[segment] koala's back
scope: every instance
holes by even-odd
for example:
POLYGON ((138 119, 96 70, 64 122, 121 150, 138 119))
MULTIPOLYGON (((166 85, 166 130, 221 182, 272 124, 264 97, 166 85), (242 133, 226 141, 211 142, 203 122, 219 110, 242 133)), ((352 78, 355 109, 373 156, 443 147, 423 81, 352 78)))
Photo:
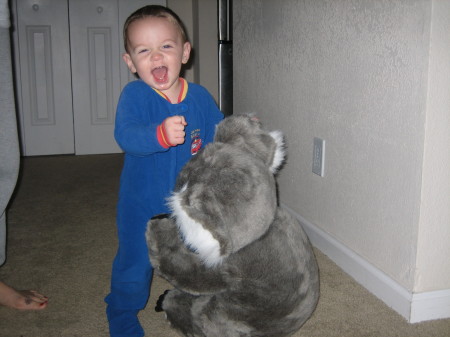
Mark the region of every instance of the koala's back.
POLYGON ((267 233, 257 241, 247 246, 229 258, 227 263, 230 267, 230 291, 224 294, 224 302, 229 304, 228 312, 235 319, 245 317, 246 323, 254 328, 255 336, 286 336, 298 330, 311 315, 317 304, 319 293, 319 280, 317 264, 309 241, 300 224, 289 214, 284 210, 279 208, 274 222, 267 233))

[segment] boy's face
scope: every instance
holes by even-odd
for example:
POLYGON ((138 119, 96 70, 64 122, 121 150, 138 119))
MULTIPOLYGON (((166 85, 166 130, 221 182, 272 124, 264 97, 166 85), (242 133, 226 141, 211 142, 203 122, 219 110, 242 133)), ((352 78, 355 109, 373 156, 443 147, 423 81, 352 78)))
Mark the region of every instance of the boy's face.
POLYGON ((191 48, 189 42, 183 43, 180 32, 175 25, 166 18, 152 17, 147 17, 133 22, 128 29, 128 46, 129 52, 123 55, 123 59, 127 64, 131 72, 137 73, 142 80, 150 86, 163 92, 170 98, 179 94, 179 76, 182 64, 184 64, 188 61, 191 48))

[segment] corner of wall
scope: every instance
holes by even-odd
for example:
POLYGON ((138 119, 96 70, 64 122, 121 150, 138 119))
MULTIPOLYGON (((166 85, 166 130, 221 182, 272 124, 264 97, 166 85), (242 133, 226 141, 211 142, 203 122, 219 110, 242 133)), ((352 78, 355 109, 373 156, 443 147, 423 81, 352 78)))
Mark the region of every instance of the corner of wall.
POLYGON ((285 205, 281 205, 286 209, 298 220, 303 227, 313 245, 326 255, 342 269, 370 292, 403 317, 410 323, 417 323, 423 321, 445 318, 450 318, 450 289, 441 291, 418 294, 413 294, 370 263, 327 233, 322 230, 308 221, 303 217, 285 205))

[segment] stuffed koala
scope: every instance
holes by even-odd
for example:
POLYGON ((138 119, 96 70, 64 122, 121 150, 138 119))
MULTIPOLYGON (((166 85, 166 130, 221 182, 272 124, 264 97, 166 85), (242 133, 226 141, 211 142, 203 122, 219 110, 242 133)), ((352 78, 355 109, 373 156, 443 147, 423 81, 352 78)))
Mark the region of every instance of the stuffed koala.
POLYGON ((247 115, 226 117, 217 127, 214 142, 209 144, 186 164, 178 177, 175 190, 168 202, 173 213, 169 216, 159 216, 149 221, 146 235, 149 249, 150 259, 155 271, 175 287, 160 298, 167 318, 173 327, 186 336, 221 337, 254 336, 278 337, 291 335, 301 327, 315 309, 319 294, 318 267, 308 239, 301 226, 294 218, 277 204, 276 182, 274 176, 284 159, 283 137, 280 132, 265 132, 256 118, 247 115))

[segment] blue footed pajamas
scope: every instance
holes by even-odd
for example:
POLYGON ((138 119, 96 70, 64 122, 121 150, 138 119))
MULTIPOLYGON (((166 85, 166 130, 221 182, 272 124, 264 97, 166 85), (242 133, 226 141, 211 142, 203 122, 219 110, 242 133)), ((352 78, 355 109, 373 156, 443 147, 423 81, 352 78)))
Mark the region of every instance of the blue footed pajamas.
POLYGON ((216 125, 223 117, 210 94, 201 86, 185 82, 184 98, 180 98, 181 102, 172 105, 161 93, 154 90, 141 80, 136 80, 125 87, 120 97, 117 109, 115 131, 116 140, 125 153, 124 164, 120 180, 120 187, 117 211, 117 221, 119 244, 117 254, 113 262, 110 293, 105 299, 108 305, 107 312, 111 337, 143 336, 144 332, 138 321, 137 313, 145 307, 149 295, 153 269, 149 260, 145 234, 147 223, 151 217, 161 213, 168 213, 166 199, 174 187, 177 175, 185 163, 202 147, 213 140, 216 125), (184 144, 165 149, 157 140, 157 128, 168 116, 183 115, 188 125, 185 129, 186 134, 184 144))

